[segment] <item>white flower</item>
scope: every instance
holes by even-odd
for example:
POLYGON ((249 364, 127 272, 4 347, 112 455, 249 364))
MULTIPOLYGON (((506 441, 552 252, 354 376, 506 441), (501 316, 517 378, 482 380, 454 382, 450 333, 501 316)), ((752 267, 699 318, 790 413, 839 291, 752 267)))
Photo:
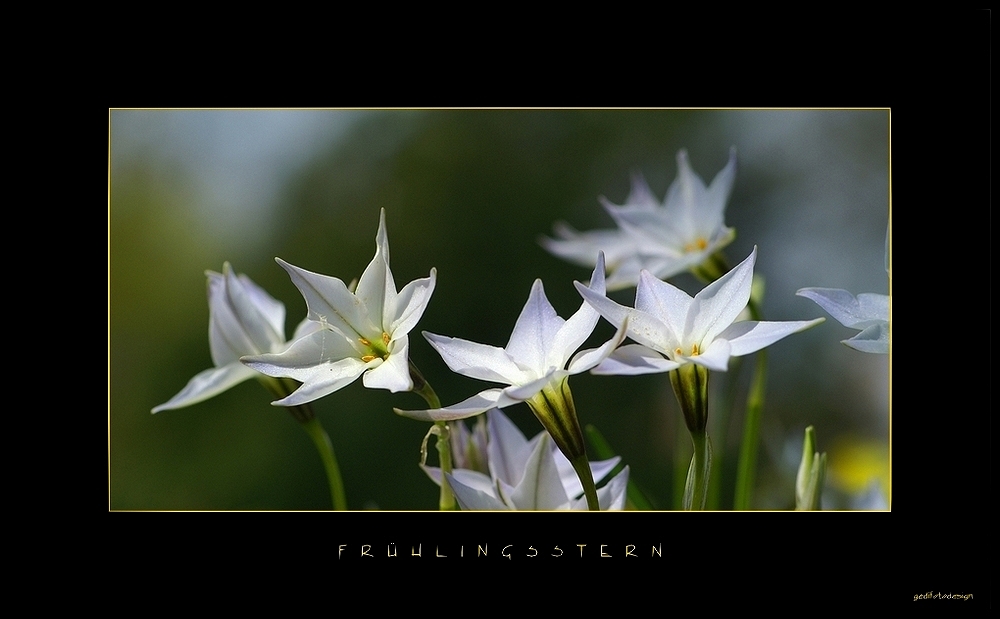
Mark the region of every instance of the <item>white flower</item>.
POLYGON ((619 374, 630 375, 672 371, 687 363, 692 363, 711 370, 727 371, 729 358, 753 353, 791 334, 813 326, 824 320, 776 322, 736 320, 749 301, 756 253, 756 246, 749 257, 736 267, 692 297, 683 291, 658 279, 646 270, 641 272, 636 292, 635 308, 624 307, 576 281, 577 290, 603 317, 616 326, 627 324, 627 336, 638 343, 621 347, 593 370, 594 374, 619 374))
MULTIPOLYGON (((590 335, 599 319, 599 314, 585 302, 567 321, 558 316, 546 297, 541 280, 536 280, 505 348, 424 332, 424 336, 440 355, 452 371, 472 378, 507 385, 503 388, 488 389, 458 404, 438 409, 411 411, 396 410, 397 414, 423 421, 449 421, 478 415, 494 407, 501 408, 530 400, 548 387, 561 392, 559 386, 566 377, 592 369, 620 343, 625 334, 622 328, 607 342, 599 348, 582 351, 569 358, 590 335)), ((599 295, 604 295, 604 259, 600 255, 588 289, 599 295)))
POLYGON ((841 342, 860 352, 887 354, 889 350, 889 296, 872 293, 861 293, 856 297, 846 290, 814 287, 799 289, 796 294, 813 301, 846 327, 861 331, 857 335, 841 342))
MULTIPOLYGON (((152 409, 152 413, 184 407, 206 400, 246 380, 257 376, 257 372, 241 364, 239 358, 244 355, 281 352, 286 346, 284 332, 285 310, 284 305, 272 297, 244 274, 234 274, 228 261, 221 274, 207 270, 210 314, 209 339, 211 355, 215 367, 201 372, 191 379, 184 389, 167 402, 152 409)), ((301 336, 311 328, 304 320, 296 331, 296 337, 301 336)))
MULTIPOLYGON (((569 461, 556 447, 547 432, 541 432, 529 441, 511 421, 498 409, 488 411, 488 439, 486 445, 489 476, 476 470, 457 468, 447 477, 457 500, 464 510, 584 510, 588 507, 580 480, 569 461)), ((625 504, 628 475, 628 466, 597 491, 601 510, 622 510, 625 504)), ((614 469, 620 458, 590 463, 593 479, 600 481, 614 469)), ((431 479, 440 484, 441 477, 440 468, 424 467, 431 479)))
POLYGON ((408 334, 422 316, 434 289, 437 270, 431 269, 429 277, 411 282, 397 292, 389 266, 389 253, 383 208, 376 238, 376 254, 362 275, 353 293, 341 279, 307 271, 277 259, 305 299, 314 331, 295 342, 283 353, 246 356, 241 359, 247 366, 270 376, 292 378, 303 383, 294 393, 272 404, 290 406, 312 401, 346 386, 364 374, 363 382, 366 387, 387 389, 393 392, 408 391, 413 386, 408 363, 408 334))
POLYGON ((602 204, 618 225, 618 229, 578 232, 562 223, 556 225, 555 231, 560 240, 542 238, 542 245, 553 254, 582 265, 593 264, 598 251, 603 250, 606 254, 609 273, 607 288, 613 290, 637 285, 641 270, 647 270, 660 279, 666 279, 685 271, 702 269, 711 256, 733 241, 736 232, 724 224, 724 210, 734 182, 736 169, 736 150, 732 148, 728 163, 707 187, 701 178, 691 170, 685 149, 678 152, 678 176, 669 188, 663 204, 659 203, 642 177, 633 175, 631 191, 624 205, 618 206, 601 197, 602 204))

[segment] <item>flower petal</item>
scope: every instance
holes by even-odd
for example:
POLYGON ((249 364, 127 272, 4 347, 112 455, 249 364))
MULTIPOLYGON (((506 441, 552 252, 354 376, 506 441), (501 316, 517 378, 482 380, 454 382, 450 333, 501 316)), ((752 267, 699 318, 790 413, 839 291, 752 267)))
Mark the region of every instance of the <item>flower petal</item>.
POLYGON ((628 317, 616 331, 612 338, 596 349, 590 349, 581 351, 575 355, 568 365, 567 372, 572 375, 587 371, 597 366, 607 358, 621 343, 625 338, 627 333, 628 317))
POLYGON ((631 183, 630 192, 626 200, 627 205, 650 210, 654 210, 660 207, 659 201, 652 192, 643 175, 639 172, 634 172, 631 177, 631 183))
POLYGON ((372 323, 365 308, 360 299, 350 292, 342 280, 302 269, 277 258, 277 262, 287 271, 293 283, 304 297, 307 305, 309 318, 339 331, 349 338, 365 338, 380 337, 382 332, 380 326, 372 323))
POLYGON ((728 340, 731 346, 731 356, 741 356, 755 352, 791 334, 802 331, 823 322, 824 317, 809 321, 745 321, 734 323, 719 335, 719 339, 728 340))
POLYGON ((690 307, 682 340, 685 345, 698 344, 708 346, 721 332, 734 322, 749 301, 757 250, 756 245, 750 255, 738 265, 720 278, 707 286, 696 294, 690 307))
POLYGON ((264 374, 292 378, 304 382, 305 378, 311 375, 311 368, 320 364, 332 362, 351 357, 360 362, 360 356, 343 334, 326 328, 320 328, 294 341, 285 351, 279 353, 255 355, 247 355, 242 358, 244 364, 264 374))
POLYGON ((619 229, 613 229, 579 232, 563 222, 557 222, 554 226, 554 230, 559 239, 541 237, 538 242, 550 253, 582 266, 590 266, 595 264, 599 252, 604 251, 609 264, 614 265, 624 260, 634 252, 635 240, 619 229))
POLYGON ((499 409, 493 409, 487 412, 488 431, 487 456, 490 471, 493 476, 509 484, 515 484, 523 475, 525 464, 533 448, 519 428, 499 409))
POLYGON ((687 230, 689 226, 679 227, 676 217, 671 217, 667 212, 660 210, 651 210, 627 207, 617 207, 605 203, 605 208, 619 226, 633 241, 632 253, 642 253, 667 256, 673 258, 681 257, 690 238, 687 230))
POLYGON ((889 296, 870 293, 862 293, 856 298, 850 292, 841 289, 821 288, 804 288, 797 291, 796 295, 812 300, 843 325, 850 328, 862 329, 881 322, 887 322, 889 317, 889 296))
POLYGON ((492 481, 484 475, 471 471, 456 470, 451 474, 446 475, 458 503, 463 510, 509 510, 510 508, 483 486, 481 477, 492 486, 492 481))
POLYGON ((640 279, 636 291, 635 308, 659 319, 668 329, 668 334, 664 341, 665 350, 672 350, 680 345, 681 339, 684 334, 683 330, 693 301, 692 297, 685 292, 674 286, 657 278, 647 271, 643 271, 640 275, 640 279))
POLYGON ((533 284, 528 299, 517 320, 505 350, 507 355, 522 367, 534 369, 538 373, 545 371, 547 352, 551 347, 551 342, 557 332, 563 325, 565 321, 559 317, 545 295, 543 285, 540 279, 536 279, 533 284))
POLYGON ((889 325, 887 322, 869 326, 853 337, 842 341, 845 345, 862 352, 881 354, 888 354, 889 350, 889 325))
POLYGON ((639 343, 662 352, 672 349, 677 346, 670 346, 673 340, 672 330, 659 319, 642 311, 620 305, 603 295, 599 295, 578 282, 573 282, 579 293, 607 320, 617 328, 627 323, 627 335, 639 343))
POLYGON ((625 466, 622 471, 613 478, 604 486, 598 489, 598 497, 600 509, 604 511, 612 511, 623 510, 625 506, 627 495, 627 487, 630 470, 629 466, 625 466))
MULTIPOLYGON (((548 348, 545 365, 557 367, 561 369, 567 367, 566 363, 577 349, 589 338, 601 316, 585 299, 579 308, 556 332, 548 348)), ((606 293, 604 272, 605 268, 603 251, 600 253, 588 287, 596 293, 603 295, 606 293)))
POLYGON ((596 375, 636 375, 667 372, 676 369, 680 364, 664 357, 658 352, 644 346, 634 344, 617 348, 614 352, 590 372, 596 375))
POLYGON ((379 329, 379 334, 389 325, 385 325, 386 312, 395 313, 396 301, 396 289, 389 266, 389 253, 385 222, 385 208, 380 210, 380 219, 376 239, 376 253, 372 260, 366 268, 358 282, 355 294, 366 312, 368 321, 379 329))
POLYGON ((256 373, 251 369, 244 366, 237 361, 217 368, 212 368, 201 372, 192 378, 184 388, 167 402, 152 409, 152 413, 189 406, 213 397, 235 385, 254 377, 256 373))
POLYGON ((423 335, 452 371, 475 379, 507 384, 516 384, 522 382, 525 377, 523 372, 511 359, 503 349, 462 339, 437 335, 424 331, 423 335))
POLYGON ((285 308, 283 304, 272 297, 262 288, 257 285, 245 274, 234 275, 228 261, 224 266, 224 273, 227 279, 227 290, 230 301, 237 314, 246 323, 244 327, 263 352, 275 352, 285 344, 284 332, 285 324, 285 308))
POLYGON ((225 275, 206 270, 210 313, 209 328, 209 344, 214 367, 221 367, 238 360, 240 356, 271 351, 258 348, 239 320, 229 302, 227 291, 227 280, 225 275))
POLYGON ((533 449, 526 462, 523 475, 508 495, 517 509, 551 510, 567 506, 569 499, 563 486, 553 454, 548 433, 542 432, 536 438, 533 449))
POLYGON ((697 212, 705 202, 706 187, 702 179, 691 168, 686 150, 682 149, 677 153, 678 175, 668 189, 664 205, 664 213, 672 223, 675 230, 685 238, 692 239, 700 233, 695 224, 699 221, 697 212))
POLYGON ((313 372, 296 391, 282 399, 274 401, 272 405, 289 407, 311 402, 337 391, 355 381, 367 368, 367 364, 353 358, 350 358, 331 363, 325 363, 312 368, 313 372))
MULTIPOLYGON (((549 372, 538 378, 521 385, 513 385, 503 389, 503 394, 511 403, 526 401, 543 389, 546 385, 552 382, 557 382, 569 374, 565 371, 554 368, 550 368, 549 372)), ((498 404, 498 407, 507 406, 498 404)))
POLYGON ((410 332, 422 316, 428 304, 435 287, 436 279, 436 269, 432 267, 429 277, 412 281, 405 285, 396 298, 396 306, 395 315, 388 318, 384 324, 388 327, 390 336, 397 337, 404 335, 410 332))
POLYGON ((286 351, 276 354, 245 356, 241 360, 245 365, 268 376, 290 378, 304 383, 288 397, 271 403, 282 406, 292 406, 312 401, 340 389, 354 381, 368 368, 369 364, 361 360, 342 334, 323 328, 296 341, 286 351))
POLYGON ((439 409, 421 410, 403 410, 396 408, 392 409, 399 415, 413 419, 432 422, 441 421, 452 421, 466 418, 481 414, 492 408, 508 406, 517 402, 506 397, 501 389, 488 389, 457 404, 439 409))
POLYGON ((696 220, 696 226, 700 229, 706 231, 714 230, 723 226, 723 214, 734 183, 737 167, 737 155, 735 145, 730 149, 729 163, 715 176, 705 193, 703 202, 693 214, 696 220))

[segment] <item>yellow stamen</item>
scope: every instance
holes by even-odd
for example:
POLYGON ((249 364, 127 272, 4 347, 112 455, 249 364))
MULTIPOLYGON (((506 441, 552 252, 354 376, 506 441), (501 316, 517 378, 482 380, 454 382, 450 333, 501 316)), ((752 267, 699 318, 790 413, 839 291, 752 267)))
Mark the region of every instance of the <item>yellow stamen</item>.
POLYGON ((359 340, 361 344, 367 347, 370 347, 371 345, 370 341, 363 337, 360 337, 359 340))
POLYGON ((361 360, 366 363, 367 363, 378 358, 373 355, 365 355, 361 357, 361 360))
MULTIPOLYGON (((698 344, 693 344, 691 347, 691 354, 686 356, 697 356, 700 354, 698 344)), ((679 347, 675 349, 675 354, 679 356, 684 356, 683 349, 679 347)))
POLYGON ((693 242, 686 244, 684 248, 685 252, 700 251, 705 250, 708 244, 706 239, 700 237, 693 242))
POLYGON ((390 336, 386 332, 382 332, 382 341, 387 347, 390 341, 390 336))

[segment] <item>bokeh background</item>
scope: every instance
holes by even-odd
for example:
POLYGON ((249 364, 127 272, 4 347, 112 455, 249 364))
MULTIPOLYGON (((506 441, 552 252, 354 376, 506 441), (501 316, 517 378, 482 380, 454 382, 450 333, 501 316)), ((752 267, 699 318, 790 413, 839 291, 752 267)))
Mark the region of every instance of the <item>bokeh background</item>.
MULTIPOLYGON (((571 282, 588 278, 590 272, 549 255, 537 242, 560 219, 581 230, 613 227, 597 197, 623 203, 633 172, 641 172, 660 199, 677 174, 676 151, 687 148, 693 169, 708 183, 725 165, 731 145, 737 147, 739 167, 725 219, 738 233, 726 252, 733 265, 759 246, 756 272, 766 278, 765 317, 774 321, 828 317, 824 324, 768 347, 769 371, 754 508, 790 508, 804 427, 813 424, 830 464, 825 501, 828 508, 885 508, 889 476, 889 357, 851 351, 839 341, 854 334, 794 292, 801 287, 819 286, 888 294, 884 246, 889 218, 889 111, 873 110, 135 110, 110 110, 109 257, 109 503, 112 510, 305 510, 329 508, 330 501, 320 460, 306 432, 252 380, 198 405, 152 415, 150 409, 174 396, 193 375, 211 366, 204 273, 228 261, 287 305, 289 335, 305 313, 305 303, 273 257, 346 280, 358 277, 373 255, 379 208, 386 208, 394 278, 399 286, 438 268, 437 289, 411 341, 411 356, 447 405, 491 386, 451 373, 418 332, 422 330, 503 346, 536 277, 561 316, 568 317, 582 303, 571 282)), ((438 489, 417 466, 426 424, 395 416, 391 408, 422 408, 420 397, 365 389, 359 381, 313 404, 338 455, 351 509, 435 510, 438 489)), ((659 509, 672 509, 678 489, 676 471, 685 470, 691 449, 666 376, 602 377, 585 374, 570 379, 582 424, 593 424, 631 467, 632 477, 659 509)), ((726 374, 713 374, 710 431, 722 461, 715 507, 731 507, 736 457, 750 368, 749 358, 726 374)), ((505 410, 529 437, 541 430, 526 404, 505 410)), ((671 280, 692 294, 701 287, 692 277, 671 280)), ((602 321, 590 344, 605 341, 613 330, 602 321)), ((633 289, 611 295, 630 306, 633 289)))

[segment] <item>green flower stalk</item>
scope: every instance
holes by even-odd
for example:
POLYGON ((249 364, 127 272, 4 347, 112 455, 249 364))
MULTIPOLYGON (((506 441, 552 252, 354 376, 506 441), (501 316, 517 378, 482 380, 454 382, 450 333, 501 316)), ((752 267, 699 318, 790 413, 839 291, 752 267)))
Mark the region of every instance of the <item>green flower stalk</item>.
MULTIPOLYGON (((436 421, 427 435, 435 434, 440 470, 445 474, 450 474, 453 468, 451 446, 450 426, 446 421, 436 421)), ((413 392, 421 396, 430 407, 437 408, 441 406, 440 400, 435 392, 411 360, 409 364, 410 373, 413 383, 413 392)), ((457 505, 446 475, 443 475, 440 485, 439 510, 444 511, 457 510, 457 505)), ((422 447, 422 462, 426 453, 425 448, 422 447)))
POLYGON ((796 479, 795 502, 797 511, 809 511, 821 509, 820 504, 822 489, 825 477, 826 463, 826 453, 815 452, 816 439, 814 426, 808 426, 805 431, 802 456, 796 479))

